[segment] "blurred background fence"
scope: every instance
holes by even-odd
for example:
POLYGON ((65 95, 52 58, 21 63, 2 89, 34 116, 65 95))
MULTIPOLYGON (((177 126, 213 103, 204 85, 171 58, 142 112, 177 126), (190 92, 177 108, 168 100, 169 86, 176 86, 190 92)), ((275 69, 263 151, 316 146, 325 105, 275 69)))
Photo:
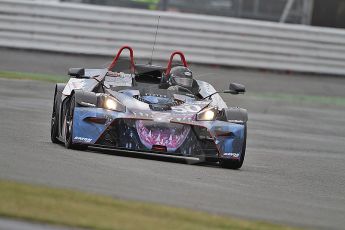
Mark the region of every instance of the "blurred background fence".
MULTIPOLYGON (((93 4, 117 6, 147 9, 156 9, 166 11, 172 11, 189 13, 193 13, 222 16, 237 17, 253 19, 259 19, 271 21, 279 21, 286 4, 286 0, 210 0, 162 0, 94 0, 63 0, 63 1, 87 3, 93 4)), ((310 4, 313 3, 309 0, 296 0, 291 8, 287 21, 293 23, 300 23, 307 24, 311 16, 310 13, 310 4)))
POLYGON ((58 1, 74 2, 92 4, 145 9, 191 13, 242 18, 280 22, 283 18, 285 23, 303 24, 319 26, 345 28, 345 0, 258 0, 172 0, 54 0, 58 1))
MULTIPOLYGON (((102 55, 113 55, 116 49, 125 44, 131 45, 135 50, 135 56, 141 58, 150 58, 158 16, 161 16, 160 25, 154 57, 155 60, 166 60, 172 51, 177 50, 184 51, 189 61, 197 63, 283 70, 345 75, 345 30, 297 25, 222 17, 170 12, 154 11, 116 7, 98 6, 87 4, 82 4, 52 0, 46 1, 0 0, 0 46, 7 47, 87 54, 102 55)), ((290 17, 290 20, 302 20, 298 17, 290 17)))

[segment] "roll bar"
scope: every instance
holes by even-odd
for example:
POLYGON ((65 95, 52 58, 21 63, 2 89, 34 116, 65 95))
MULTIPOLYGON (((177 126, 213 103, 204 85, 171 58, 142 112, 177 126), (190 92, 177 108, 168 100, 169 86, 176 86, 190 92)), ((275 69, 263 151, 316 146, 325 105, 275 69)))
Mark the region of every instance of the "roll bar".
POLYGON ((127 49, 129 51, 130 55, 131 69, 131 71, 134 75, 135 71, 134 56, 134 54, 133 49, 129 46, 125 46, 121 47, 116 56, 113 60, 112 62, 108 68, 108 70, 110 70, 116 66, 117 62, 121 55, 124 50, 127 49))
POLYGON ((172 67, 172 63, 175 56, 177 55, 179 56, 184 67, 188 67, 184 54, 180 51, 176 51, 171 54, 170 59, 168 63, 167 70, 166 68, 165 76, 168 76, 170 73, 172 67))
MULTIPOLYGON (((134 54, 133 49, 129 46, 124 46, 120 48, 117 54, 110 65, 109 64, 108 70, 110 70, 114 68, 116 66, 117 62, 121 55, 124 50, 128 50, 130 54, 131 71, 134 75, 135 71, 135 69, 134 54)), ((171 54, 165 73, 166 77, 167 76, 169 75, 172 67, 172 63, 174 58, 176 55, 179 56, 184 67, 188 67, 184 54, 180 51, 176 51, 171 54)))

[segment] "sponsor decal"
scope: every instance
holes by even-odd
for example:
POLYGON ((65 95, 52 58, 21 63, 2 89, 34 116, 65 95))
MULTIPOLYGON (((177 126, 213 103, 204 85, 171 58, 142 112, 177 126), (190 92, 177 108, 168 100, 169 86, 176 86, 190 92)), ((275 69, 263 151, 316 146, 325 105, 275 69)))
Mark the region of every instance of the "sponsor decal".
POLYGON ((142 117, 146 117, 153 118, 153 114, 151 113, 141 112, 137 112, 133 111, 133 115, 135 116, 142 117))
POLYGON ((223 156, 233 158, 239 158, 240 157, 240 153, 224 153, 223 156))
POLYGON ((74 140, 82 141, 85 142, 89 143, 93 140, 91 138, 79 137, 75 137, 74 140))
POLYGON ((184 105, 186 106, 172 107, 172 110, 177 113, 196 113, 200 111, 202 109, 201 106, 197 105, 184 105))
POLYGON ((243 120, 228 120, 228 122, 235 123, 241 123, 239 124, 244 123, 243 120))
POLYGON ((119 86, 132 86, 132 82, 133 78, 132 74, 126 74, 122 72, 118 73, 117 72, 113 72, 109 71, 108 74, 108 75, 105 79, 105 80, 104 84, 109 87, 114 86, 112 87, 119 86))

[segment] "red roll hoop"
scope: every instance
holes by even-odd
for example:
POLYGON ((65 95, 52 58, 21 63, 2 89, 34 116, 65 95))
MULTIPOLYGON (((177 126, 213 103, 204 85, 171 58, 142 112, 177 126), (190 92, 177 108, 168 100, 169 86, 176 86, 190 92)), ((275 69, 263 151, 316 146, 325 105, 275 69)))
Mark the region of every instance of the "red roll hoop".
POLYGON ((113 60, 109 67, 108 66, 108 70, 110 70, 114 68, 123 51, 126 49, 130 52, 130 54, 131 70, 134 75, 135 71, 134 56, 134 54, 133 49, 129 46, 124 46, 122 47, 121 47, 116 56, 113 60))
POLYGON ((167 76, 169 75, 172 67, 172 63, 174 58, 176 55, 180 56, 180 58, 184 67, 188 67, 184 54, 180 51, 176 51, 171 54, 170 58, 165 74, 167 76))

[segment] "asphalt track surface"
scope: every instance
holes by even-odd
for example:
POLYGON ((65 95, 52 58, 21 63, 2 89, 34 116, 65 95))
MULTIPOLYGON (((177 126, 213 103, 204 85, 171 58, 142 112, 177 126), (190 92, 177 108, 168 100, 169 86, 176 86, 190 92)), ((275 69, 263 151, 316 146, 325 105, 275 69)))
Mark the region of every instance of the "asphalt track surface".
MULTIPOLYGON (((49 125, 53 96, 53 84, 41 82, 0 79, 0 178, 74 189, 110 195, 118 198, 153 202, 208 211, 212 213, 229 214, 233 216, 319 229, 345 229, 345 106, 329 104, 279 100, 264 97, 248 96, 224 96, 229 105, 248 107, 249 113, 247 152, 244 167, 240 170, 224 170, 215 165, 191 165, 154 158, 148 158, 133 154, 129 155, 114 152, 66 150, 63 146, 50 143, 49 125)), ((287 74, 209 67, 191 66, 200 79, 207 79, 219 89, 226 88, 230 80, 246 84, 248 91, 259 94, 268 92, 300 95, 345 97, 345 77, 292 75, 287 74)), ((69 66, 83 66, 98 67, 110 59, 102 57, 90 57, 0 49, 0 69, 63 74, 69 66)))
POLYGON ((0 219, 0 230, 79 230, 81 229, 73 228, 66 228, 48 225, 46 224, 41 224, 29 222, 20 221, 20 220, 0 219))

